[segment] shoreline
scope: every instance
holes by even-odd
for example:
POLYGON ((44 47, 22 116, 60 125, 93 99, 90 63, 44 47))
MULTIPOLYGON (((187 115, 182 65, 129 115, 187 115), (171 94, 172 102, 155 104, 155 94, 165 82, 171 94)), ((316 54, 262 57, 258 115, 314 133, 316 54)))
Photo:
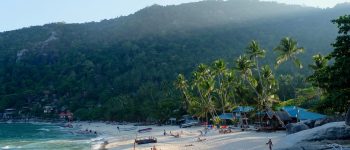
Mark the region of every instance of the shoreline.
MULTIPOLYGON (((134 142, 136 138, 146 138, 151 137, 157 139, 157 143, 139 145, 135 145, 135 150, 149 150, 155 146, 159 150, 203 150, 212 149, 229 150, 233 149, 238 150, 255 150, 268 149, 267 143, 270 138, 274 144, 273 149, 289 149, 295 147, 315 147, 323 144, 323 147, 327 147, 327 144, 332 144, 332 142, 343 145, 345 148, 349 148, 350 141, 306 141, 313 138, 304 137, 307 135, 311 136, 313 132, 317 132, 332 126, 338 126, 343 124, 343 122, 330 123, 320 127, 302 131, 295 134, 287 135, 285 131, 266 132, 246 131, 242 131, 238 128, 232 129, 232 132, 224 134, 219 132, 219 129, 209 129, 205 135, 204 126, 195 126, 188 128, 180 128, 177 126, 158 126, 154 125, 146 126, 137 126, 133 123, 121 125, 102 122, 91 122, 86 121, 82 122, 73 122, 71 127, 62 127, 61 130, 71 130, 71 134, 94 135, 86 140, 89 141, 90 149, 99 149, 104 148, 110 150, 129 150, 134 148, 134 142), (148 132, 140 133, 136 132, 141 129, 146 129, 153 128, 148 132), (86 130, 92 130, 92 132, 86 132, 86 130), (98 134, 91 134, 96 131, 98 134), (166 131, 166 135, 164 135, 164 131, 166 131)), ((40 124, 45 124, 58 126, 65 123, 39 122, 23 122, 21 123, 40 124)), ((13 122, 17 124, 21 122, 13 122)))
POLYGON ((198 126, 187 128, 180 128, 177 126, 136 126, 135 130, 125 131, 118 131, 117 126, 121 129, 135 127, 134 124, 122 125, 115 125, 98 122, 78 122, 73 124, 73 126, 79 126, 81 130, 90 129, 97 132, 98 136, 95 145, 93 141, 91 146, 97 149, 103 147, 109 150, 126 150, 133 149, 135 138, 146 137, 154 137, 157 139, 157 143, 139 145, 135 145, 137 150, 150 150, 154 145, 157 149, 166 150, 196 149, 200 150, 205 149, 212 149, 229 150, 233 148, 239 150, 244 150, 267 149, 266 142, 271 138, 273 142, 277 142, 287 134, 283 131, 278 131, 269 133, 265 132, 247 131, 242 132, 238 129, 234 129, 232 133, 224 134, 220 134, 218 129, 210 129, 206 135, 201 136, 201 131, 203 132, 204 127, 198 126), (151 132, 140 133, 136 132, 140 129, 144 129, 147 128, 152 128, 151 132), (172 134, 179 134, 178 138, 170 135, 170 130, 172 134), (168 133, 164 136, 164 129, 168 133), (199 137, 202 141, 198 141, 199 137), (105 140, 109 143, 104 143, 105 140))

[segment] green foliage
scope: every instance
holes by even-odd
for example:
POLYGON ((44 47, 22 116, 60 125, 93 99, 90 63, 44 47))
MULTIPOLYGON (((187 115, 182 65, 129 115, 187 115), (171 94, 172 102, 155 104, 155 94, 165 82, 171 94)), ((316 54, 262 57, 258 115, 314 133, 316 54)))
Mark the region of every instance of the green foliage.
POLYGON ((297 41, 296 41, 289 37, 286 37, 281 40, 279 45, 274 49, 278 54, 275 65, 276 67, 285 62, 291 59, 298 68, 303 68, 303 65, 301 64, 300 60, 296 58, 296 54, 297 55, 300 53, 304 52, 304 48, 302 47, 298 47, 297 41))
POLYGON ((338 25, 339 31, 339 35, 333 45, 334 51, 329 54, 326 58, 319 55, 314 56, 315 64, 311 66, 315 73, 308 78, 314 85, 320 88, 324 91, 325 98, 320 100, 319 104, 317 109, 321 111, 334 113, 335 112, 345 113, 350 106, 350 101, 349 103, 350 95, 350 87, 349 89, 350 81, 350 70, 348 66, 350 63, 350 36, 348 33, 350 29, 350 15, 344 15, 346 16, 341 16, 337 19, 331 21, 338 25), (327 65, 327 60, 335 61, 332 65, 327 65))
MULTIPOLYGON (((80 119, 122 120, 143 121, 148 117, 163 121, 170 115, 180 115, 189 108, 181 108, 182 96, 193 97, 190 92, 180 94, 174 91, 173 81, 181 71, 185 76, 189 76, 194 67, 200 62, 208 64, 219 58, 229 62, 243 52, 246 45, 253 38, 264 43, 267 49, 271 49, 282 36, 288 35, 297 39, 309 50, 300 59, 303 63, 311 62, 311 56, 327 48, 334 35, 332 26, 326 22, 331 18, 348 11, 348 8, 321 9, 283 5, 276 3, 241 0, 237 1, 206 1, 175 6, 153 6, 143 9, 132 15, 109 20, 79 24, 68 24, 56 23, 0 33, 0 111, 12 107, 20 109, 24 106, 35 108, 32 114, 38 116, 42 113, 42 107, 46 105, 55 105, 58 110, 69 109, 80 119), (179 111, 174 114, 164 106, 174 107, 178 105, 179 111)), ((218 78, 211 78, 200 84, 200 91, 212 100, 211 105, 218 105, 217 109, 229 110, 231 106, 243 99, 245 103, 252 103, 254 91, 241 80, 235 80, 238 73, 231 69, 224 73, 219 73, 222 67, 222 63, 218 61, 216 74, 220 77, 221 85, 218 78), (228 88, 229 80, 233 80, 234 84, 228 88), (222 90, 213 90, 220 86, 222 90)), ((267 50, 262 64, 273 64, 275 56, 272 52, 267 50)), ((276 73, 280 74, 293 73, 295 68, 283 64, 276 73)), ((195 101, 187 98, 188 105, 198 105, 200 109, 210 109, 190 102, 195 101)), ((262 80, 248 80, 256 85, 262 80)), ((190 86, 186 87, 187 82, 183 88, 190 90, 190 86)), ((226 64, 226 68, 233 67, 226 64)), ((308 70, 302 72, 307 74, 308 70)))
POLYGON ((263 57, 265 53, 256 41, 252 41, 247 48, 247 55, 240 56, 236 61, 236 66, 232 68, 228 68, 226 64, 223 60, 218 60, 214 61, 211 67, 201 63, 193 73, 193 80, 190 84, 192 89, 186 88, 188 82, 182 74, 179 74, 175 83, 180 91, 181 91, 185 97, 185 101, 189 101, 188 112, 199 117, 206 118, 208 121, 208 114, 210 114, 214 124, 219 124, 220 119, 215 111, 221 109, 223 113, 232 111, 232 108, 236 107, 242 104, 257 105, 260 109, 271 108, 273 103, 278 102, 279 98, 275 95, 278 89, 278 84, 271 69, 270 69, 269 65, 265 65, 259 68, 258 62, 258 58, 263 57), (254 99, 255 101, 246 100, 248 93, 250 98, 254 99), (256 69, 257 75, 253 73, 253 69, 256 69), (239 74, 235 74, 235 72, 239 72, 239 74), (241 94, 243 90, 245 94, 241 94))
POLYGON ((317 88, 313 87, 308 87, 310 88, 297 89, 297 97, 294 99, 290 99, 286 101, 281 102, 279 105, 280 107, 283 106, 297 106, 308 109, 313 109, 318 105, 319 101, 317 97, 318 97, 317 90, 317 88))

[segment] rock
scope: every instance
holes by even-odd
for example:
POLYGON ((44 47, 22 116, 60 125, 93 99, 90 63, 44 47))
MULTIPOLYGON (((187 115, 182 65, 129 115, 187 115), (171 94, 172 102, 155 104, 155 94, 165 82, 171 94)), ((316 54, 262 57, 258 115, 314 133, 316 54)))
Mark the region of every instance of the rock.
POLYGON ((346 115, 345 122, 346 125, 350 126, 350 107, 346 115))
MULTIPOLYGON (((320 144, 312 145, 308 144, 304 145, 298 145, 303 142, 307 143, 311 143, 328 140, 332 142, 327 144, 336 143, 349 146, 348 142, 350 138, 350 126, 345 125, 344 121, 340 122, 332 122, 321 126, 306 130, 304 130, 300 132, 288 135, 280 140, 279 142, 275 144, 275 149, 284 149, 282 150, 289 149, 297 150, 301 148, 302 149, 325 149, 323 148, 317 148, 318 145, 319 146, 323 145, 325 144, 320 144), (342 140, 343 141, 345 142, 342 144, 342 140)), ((293 125, 288 125, 291 126, 293 125)))
POLYGON ((301 122, 297 123, 289 123, 287 126, 286 124, 287 134, 291 134, 296 133, 300 131, 309 129, 309 127, 303 123, 299 123, 301 122))
POLYGON ((350 127, 348 126, 342 125, 344 126, 335 126, 327 128, 323 130, 320 130, 312 135, 308 140, 309 141, 327 140, 341 140, 350 139, 350 127))
POLYGON ((315 127, 321 126, 328 123, 337 121, 333 118, 322 118, 324 119, 317 120, 315 121, 314 126, 315 127))
POLYGON ((325 140, 327 141, 323 141, 305 142, 301 142, 296 144, 291 147, 287 148, 277 148, 277 150, 332 150, 333 146, 334 146, 335 149, 340 149, 339 146, 342 147, 342 150, 350 150, 349 146, 339 145, 332 142, 339 142, 337 141, 329 141, 325 140))
POLYGON ((314 128, 315 120, 308 120, 301 122, 303 123, 309 127, 310 128, 314 128))

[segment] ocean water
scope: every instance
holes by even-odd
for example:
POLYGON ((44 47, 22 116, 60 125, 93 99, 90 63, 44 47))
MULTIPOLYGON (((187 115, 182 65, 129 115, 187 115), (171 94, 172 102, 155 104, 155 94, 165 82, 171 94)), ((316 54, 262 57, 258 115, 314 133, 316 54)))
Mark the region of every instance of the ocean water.
POLYGON ((91 142, 96 136, 94 135, 80 134, 76 132, 77 129, 68 128, 64 128, 56 125, 48 124, 40 124, 18 123, 9 124, 5 123, 0 123, 0 150, 4 149, 17 150, 86 150, 91 150, 91 142))

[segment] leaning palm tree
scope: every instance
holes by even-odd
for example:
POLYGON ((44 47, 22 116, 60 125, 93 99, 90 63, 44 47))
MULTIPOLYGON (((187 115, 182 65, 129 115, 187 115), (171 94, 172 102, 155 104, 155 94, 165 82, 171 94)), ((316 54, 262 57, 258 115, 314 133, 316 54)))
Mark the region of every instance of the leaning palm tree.
POLYGON ((175 80, 175 84, 174 82, 176 88, 181 91, 183 95, 185 98, 184 105, 185 103, 184 108, 187 112, 190 100, 189 92, 188 91, 188 87, 189 87, 188 83, 183 74, 179 74, 176 81, 175 80))
POLYGON ((260 88, 264 89, 265 93, 266 94, 262 95, 262 106, 266 108, 270 108, 271 106, 271 96, 272 96, 277 92, 278 86, 277 82, 274 76, 272 71, 268 65, 266 65, 262 67, 261 71, 263 83, 263 87, 260 88))
POLYGON ((297 41, 296 41, 289 37, 286 37, 282 39, 279 44, 274 50, 277 52, 278 52, 278 57, 277 55, 275 66, 276 68, 281 64, 291 59, 298 68, 302 68, 303 67, 301 62, 300 61, 296 56, 297 55, 300 53, 304 52, 304 48, 302 47, 298 47, 297 41))
POLYGON ((256 89, 256 85, 257 87, 256 81, 253 77, 251 68, 254 67, 254 63, 245 55, 241 56, 239 56, 239 58, 235 61, 236 65, 236 68, 240 73, 243 78, 243 80, 247 82, 251 87, 254 91, 258 97, 259 100, 260 96, 257 90, 256 89))
MULTIPOLYGON (((258 74, 259 80, 258 78, 260 86, 263 87, 264 87, 260 71, 259 64, 259 58, 261 58, 265 57, 265 50, 261 49, 257 41, 253 40, 249 45, 247 48, 246 52, 247 54, 253 62, 255 64, 255 68, 258 74)), ((265 90, 266 89, 262 88, 261 91, 262 96, 266 95, 265 90)))

